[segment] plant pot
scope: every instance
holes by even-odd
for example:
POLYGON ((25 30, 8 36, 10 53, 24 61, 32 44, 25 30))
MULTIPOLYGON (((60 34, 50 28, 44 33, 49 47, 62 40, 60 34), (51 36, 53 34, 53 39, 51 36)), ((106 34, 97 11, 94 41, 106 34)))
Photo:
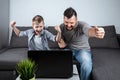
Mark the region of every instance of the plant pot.
MULTIPOLYGON (((22 80, 20 77, 20 75, 15 79, 18 80, 22 80)), ((28 80, 35 80, 35 76, 32 78, 28 80)))

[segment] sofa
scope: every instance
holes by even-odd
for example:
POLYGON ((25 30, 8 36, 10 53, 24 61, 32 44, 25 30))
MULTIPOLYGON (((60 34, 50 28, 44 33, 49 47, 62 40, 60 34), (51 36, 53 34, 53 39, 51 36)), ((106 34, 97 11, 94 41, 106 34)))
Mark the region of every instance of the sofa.
MULTIPOLYGON (((90 38, 89 39, 90 46, 91 48, 92 56, 93 68, 91 74, 91 80, 119 80, 120 78, 120 59, 120 34, 117 34, 114 25, 110 25, 106 26, 99 26, 102 27, 105 29, 105 35, 104 39, 90 38)), ((9 46, 4 49, 0 50, 0 80, 15 80, 17 75, 16 70, 16 65, 19 61, 27 58, 28 57, 27 52, 28 48, 27 43, 27 37, 17 37, 13 31, 12 34, 9 46)), ((61 49, 58 46, 58 44, 50 41, 48 41, 49 43, 49 47, 52 49, 61 49)), ((50 26, 45 28, 46 29, 54 34, 56 34, 56 32, 53 27, 54 26, 50 26)), ((32 28, 31 26, 17 26, 20 30, 24 30, 32 28)), ((78 67, 80 67, 80 65, 73 57, 73 63, 77 64, 78 67)))

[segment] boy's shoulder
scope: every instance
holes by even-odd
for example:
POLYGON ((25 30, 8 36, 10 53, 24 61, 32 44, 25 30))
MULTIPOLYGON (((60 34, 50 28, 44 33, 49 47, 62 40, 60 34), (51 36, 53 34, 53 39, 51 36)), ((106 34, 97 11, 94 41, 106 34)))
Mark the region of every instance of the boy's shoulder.
POLYGON ((42 29, 44 30, 41 32, 45 33, 49 33, 50 32, 46 29, 42 29))
POLYGON ((34 30, 32 29, 29 29, 25 31, 29 32, 34 32, 34 30))

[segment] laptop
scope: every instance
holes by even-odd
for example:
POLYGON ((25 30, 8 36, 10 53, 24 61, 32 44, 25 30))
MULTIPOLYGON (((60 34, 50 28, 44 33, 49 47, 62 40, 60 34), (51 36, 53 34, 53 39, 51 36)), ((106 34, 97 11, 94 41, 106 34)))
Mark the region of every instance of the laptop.
POLYGON ((35 61, 37 65, 37 69, 36 76, 38 78, 68 78, 72 77, 73 73, 73 62, 72 51, 68 50, 41 50, 39 51, 28 51, 28 58, 29 58, 35 61))

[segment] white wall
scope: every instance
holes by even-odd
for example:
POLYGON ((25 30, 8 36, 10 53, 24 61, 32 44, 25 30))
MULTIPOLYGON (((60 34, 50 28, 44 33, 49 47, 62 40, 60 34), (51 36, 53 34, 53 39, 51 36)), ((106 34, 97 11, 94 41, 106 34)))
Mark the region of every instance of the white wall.
POLYGON ((0 49, 4 48, 8 46, 8 37, 9 27, 8 29, 9 25, 9 0, 0 0, 0 49))
POLYGON ((91 25, 111 25, 111 24, 116 26, 116 29, 119 34, 120 32, 120 0, 10 0, 10 20, 14 20, 18 23, 16 24, 22 26, 27 26, 31 25, 32 19, 34 16, 38 14, 43 16, 45 20, 45 24, 47 25, 51 25, 51 26, 55 25, 59 25, 63 20, 63 13, 66 8, 71 6, 72 7, 77 10, 78 15, 78 19, 84 21, 88 22, 91 25))

